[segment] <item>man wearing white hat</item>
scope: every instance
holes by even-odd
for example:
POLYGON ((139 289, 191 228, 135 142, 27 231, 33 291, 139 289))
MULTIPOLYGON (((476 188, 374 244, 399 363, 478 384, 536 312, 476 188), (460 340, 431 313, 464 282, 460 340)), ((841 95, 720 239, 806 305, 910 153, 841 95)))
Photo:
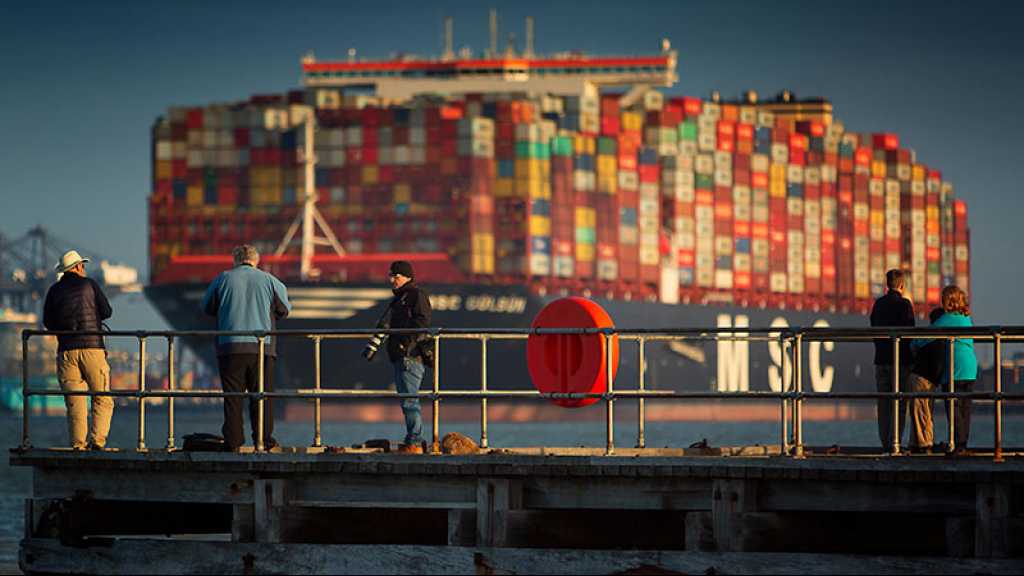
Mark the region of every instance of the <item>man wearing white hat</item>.
MULTIPOLYGON (((86 276, 85 263, 89 261, 73 249, 65 253, 55 268, 60 279, 48 289, 44 306, 44 325, 47 330, 61 331, 100 332, 102 321, 112 316, 110 304, 97 283, 86 276)), ((110 390, 110 373, 102 335, 60 335, 58 339, 57 371, 60 384, 63 391, 80 391, 105 392, 110 390)), ((88 423, 87 407, 88 399, 84 396, 65 396, 70 440, 73 449, 103 449, 106 445, 113 409, 113 399, 108 396, 92 397, 92 423, 88 423)))

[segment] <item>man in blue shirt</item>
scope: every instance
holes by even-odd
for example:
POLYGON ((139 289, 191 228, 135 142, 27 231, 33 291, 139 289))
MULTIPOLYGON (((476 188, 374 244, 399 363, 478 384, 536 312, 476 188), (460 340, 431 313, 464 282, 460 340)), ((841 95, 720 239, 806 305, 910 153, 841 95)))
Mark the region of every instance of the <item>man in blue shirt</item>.
MULTIPOLYGON (((240 245, 233 250, 234 268, 221 273, 209 286, 200 305, 206 314, 216 317, 218 331, 273 331, 277 321, 287 316, 291 309, 284 284, 272 275, 258 269, 259 253, 252 245, 240 245)), ((256 336, 217 336, 216 346, 222 387, 225 392, 259 392, 259 345, 256 336)), ((224 402, 224 423, 222 429, 226 450, 237 451, 244 442, 242 415, 242 397, 225 397, 224 402)), ((274 360, 276 356, 275 337, 267 336, 264 342, 264 391, 272 391, 274 360)), ((272 435, 273 429, 272 403, 268 398, 264 405, 264 419, 263 442, 265 448, 270 449, 279 445, 272 435)), ((253 442, 258 445, 258 401, 250 399, 249 408, 253 442)))

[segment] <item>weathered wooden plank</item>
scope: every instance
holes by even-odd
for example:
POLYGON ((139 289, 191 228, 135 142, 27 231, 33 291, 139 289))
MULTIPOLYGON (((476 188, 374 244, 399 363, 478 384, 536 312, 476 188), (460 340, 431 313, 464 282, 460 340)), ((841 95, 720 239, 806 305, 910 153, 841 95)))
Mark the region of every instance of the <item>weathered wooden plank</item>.
POLYGON ((316 502, 392 502, 397 507, 412 507, 421 502, 435 502, 476 504, 477 478, 460 476, 449 477, 431 476, 420 477, 412 476, 387 476, 385 480, 378 476, 358 475, 335 475, 312 474, 290 477, 289 499, 316 502))
POLYGON ((717 479, 713 481, 712 492, 711 511, 714 536, 717 550, 722 552, 743 551, 741 541, 735 537, 739 532, 739 528, 736 524, 737 516, 743 513, 753 512, 758 509, 758 481, 717 479))
POLYGON ((523 508, 523 492, 522 481, 497 478, 478 479, 477 490, 476 521, 476 542, 478 546, 495 547, 507 545, 509 536, 508 529, 509 512, 523 508))
POLYGON ((286 481, 279 479, 256 479, 253 488, 254 534, 256 542, 277 543, 281 542, 281 535, 282 529, 280 512, 285 503, 286 481))
POLYGON ((1021 560, 932 558, 885 556, 776 553, 725 553, 656 551, 517 549, 417 546, 337 545, 200 542, 148 540, 116 541, 108 545, 82 548, 65 548, 56 540, 35 539, 24 541, 20 556, 21 567, 25 572, 131 574, 236 574, 261 573, 354 574, 473 574, 528 573, 562 574, 661 573, 775 574, 780 573, 826 574, 842 573, 861 574, 959 574, 966 573, 1016 574, 1024 570, 1021 560))
POLYGON ((963 514, 973 514, 975 506, 974 489, 969 485, 943 484, 910 485, 896 484, 875 484, 844 482, 801 481, 797 482, 762 482, 759 497, 760 510, 769 511, 874 512, 892 511, 903 512, 963 514))
POLYGON ((1009 522, 1011 502, 1011 487, 1005 484, 978 484, 976 492, 976 520, 975 553, 976 557, 1004 557, 1008 555, 1010 543, 1009 522))
POLYGON ((311 508, 355 508, 380 509, 476 509, 476 502, 428 501, 380 501, 360 500, 356 501, 328 500, 321 501, 313 500, 303 500, 289 499, 288 506, 311 508))
POLYGON ((172 474, 85 469, 74 473, 64 470, 38 468, 33 471, 33 493, 36 498, 69 498, 77 494, 87 494, 97 500, 120 500, 217 503, 234 504, 252 503, 252 476, 236 474, 218 474, 176 473, 172 474))
POLYGON ((600 477, 588 479, 584 482, 570 478, 535 478, 524 481, 524 506, 533 509, 622 509, 645 510, 709 510, 711 498, 711 481, 664 478, 638 478, 634 479, 600 477))

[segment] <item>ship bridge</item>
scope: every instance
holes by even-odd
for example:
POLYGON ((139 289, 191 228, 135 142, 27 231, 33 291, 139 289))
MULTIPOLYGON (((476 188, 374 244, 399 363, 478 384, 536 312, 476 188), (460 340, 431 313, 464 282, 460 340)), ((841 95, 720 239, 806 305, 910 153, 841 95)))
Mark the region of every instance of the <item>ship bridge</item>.
POLYGON ((570 56, 555 58, 507 58, 458 60, 341 62, 316 60, 309 56, 302 62, 304 86, 315 88, 373 87, 379 97, 402 100, 426 93, 475 92, 479 93, 516 91, 572 95, 583 93, 587 86, 633 86, 640 85, 670 87, 677 81, 675 51, 668 50, 659 55, 636 57, 599 57, 570 56))
POLYGON ((576 95, 609 86, 632 87, 640 91, 655 87, 671 87, 678 79, 676 72, 677 52, 672 50, 668 40, 663 40, 661 51, 657 55, 634 56, 591 57, 575 52, 562 53, 551 56, 535 56, 533 48, 533 17, 526 18, 526 39, 524 49, 518 54, 514 46, 514 35, 510 35, 509 44, 503 52, 498 50, 497 12, 492 9, 490 17, 491 44, 482 58, 474 58, 466 48, 456 57, 452 40, 452 18, 445 18, 445 52, 439 59, 422 59, 412 56, 374 61, 356 61, 354 48, 346 61, 319 61, 310 53, 302 59, 302 81, 307 88, 372 88, 378 97, 396 100, 406 100, 420 94, 491 93, 523 92, 562 95, 576 95))

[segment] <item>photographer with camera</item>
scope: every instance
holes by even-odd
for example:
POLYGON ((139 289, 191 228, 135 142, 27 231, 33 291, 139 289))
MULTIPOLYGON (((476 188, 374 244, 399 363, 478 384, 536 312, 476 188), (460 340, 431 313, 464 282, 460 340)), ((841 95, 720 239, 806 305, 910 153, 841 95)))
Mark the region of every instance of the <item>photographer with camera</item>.
MULTIPOLYGON (((390 266, 388 276, 394 295, 377 327, 384 329, 428 328, 430 324, 431 309, 427 292, 415 284, 413 266, 407 261, 394 261, 390 266)), ((387 354, 394 367, 395 385, 399 394, 418 394, 425 370, 425 364, 433 364, 433 341, 428 334, 394 334, 387 338, 387 354)), ((401 404, 406 426, 406 436, 398 451, 402 453, 423 454, 422 419, 419 398, 401 398, 401 404)), ((383 340, 383 334, 373 335, 362 354, 371 361, 383 340)))

